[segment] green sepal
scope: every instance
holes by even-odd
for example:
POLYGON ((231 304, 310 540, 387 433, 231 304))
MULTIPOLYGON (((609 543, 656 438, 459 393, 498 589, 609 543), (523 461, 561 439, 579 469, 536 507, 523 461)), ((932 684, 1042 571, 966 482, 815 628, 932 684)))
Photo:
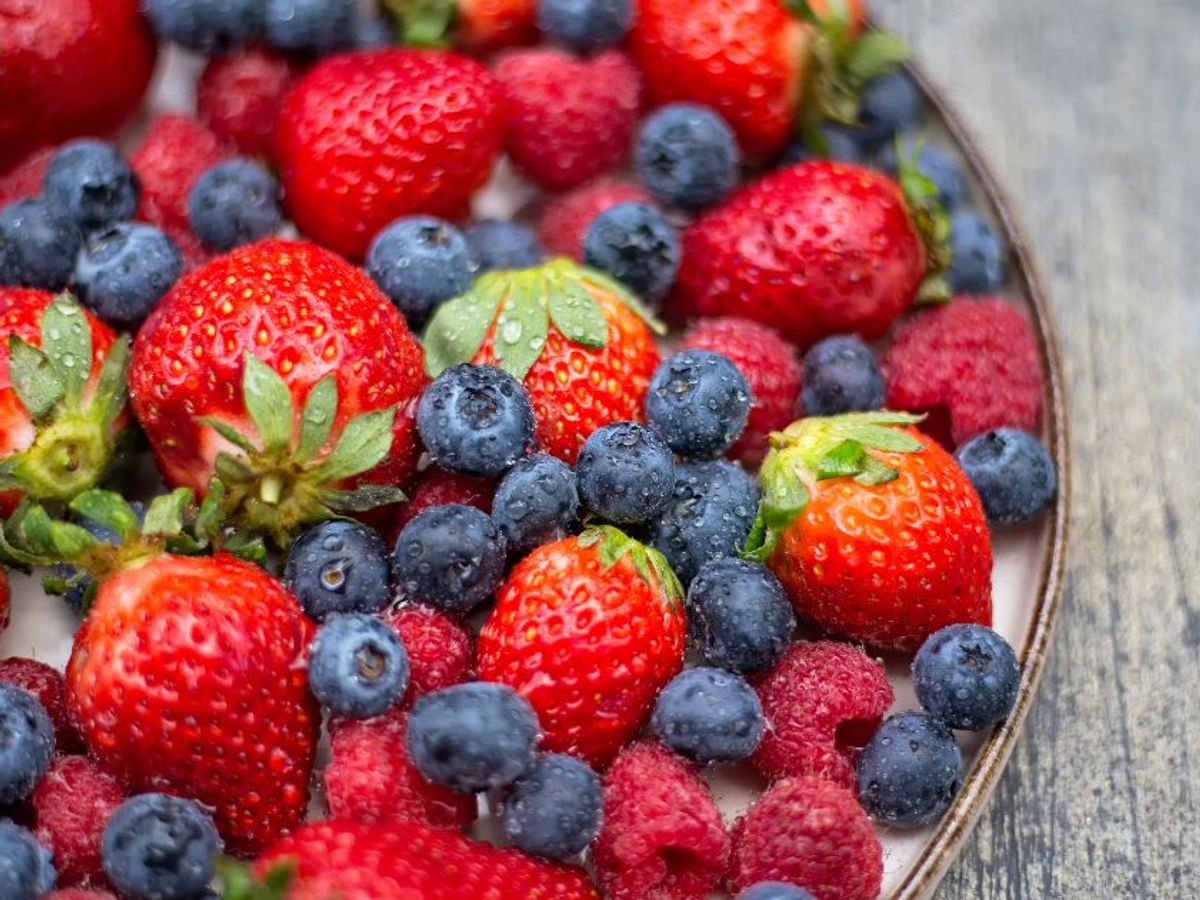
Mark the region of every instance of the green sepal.
POLYGON ((10 381, 17 396, 35 422, 44 421, 64 398, 66 393, 66 383, 56 367, 45 353, 16 336, 10 336, 8 340, 10 381))
POLYGON ((549 316, 556 329, 572 342, 596 349, 606 347, 608 337, 607 321, 602 310, 590 292, 569 279, 560 279, 560 289, 550 295, 548 305, 549 316))
POLYGON ((896 69, 911 57, 911 52, 906 43, 896 35, 882 31, 870 31, 852 44, 843 61, 844 68, 852 83, 860 87, 873 80, 896 69))
POLYGON ((205 416, 196 418, 199 423, 212 428, 222 437, 244 452, 253 452, 255 448, 254 444, 244 435, 231 425, 217 418, 205 416))
POLYGON ((470 361, 478 351, 496 318, 498 311, 508 292, 506 273, 489 273, 479 278, 468 292, 439 306, 427 326, 423 338, 426 356, 426 371, 432 377, 437 377, 444 370, 458 364, 470 361))
POLYGON ((330 508, 345 512, 366 512, 377 507, 399 503, 407 499, 405 493, 395 486, 368 483, 359 486, 351 491, 342 491, 331 489, 322 490, 320 497, 323 503, 330 508))
POLYGON ((295 457, 298 462, 306 462, 321 449, 329 438, 337 411, 339 399, 336 377, 332 374, 324 377, 313 386, 308 395, 301 416, 300 435, 296 450, 295 457))
POLYGON ((290 390, 281 376, 272 368, 247 351, 245 355, 245 367, 243 381, 243 400, 245 407, 257 429, 263 450, 269 453, 277 453, 290 448, 295 412, 290 390))
POLYGON ((606 274, 591 268, 579 269, 578 278, 585 284, 590 284, 614 296, 625 306, 633 312, 658 336, 665 336, 668 330, 666 324, 638 297, 620 282, 606 274))
POLYGON ((41 348, 62 379, 65 390, 64 398, 68 403, 77 404, 89 377, 92 363, 92 349, 91 330, 83 309, 71 294, 63 292, 55 296, 43 311, 40 328, 41 348))
POLYGON ((348 422, 334 448, 330 453, 316 468, 314 473, 317 479, 324 483, 335 483, 368 471, 382 462, 391 448, 396 406, 360 415, 348 422))
POLYGON ((69 503, 69 510, 110 530, 122 540, 128 540, 139 532, 139 523, 135 511, 123 497, 111 491, 93 488, 80 493, 69 503))
POLYGON ((211 480, 197 513, 193 527, 198 540, 210 542, 219 534, 223 519, 222 505, 225 497, 226 489, 223 481, 215 477, 211 480))
POLYGON ((867 455, 862 444, 854 440, 844 440, 821 458, 818 464, 817 475, 818 480, 855 475, 862 471, 867 455))
POLYGON ((220 857, 214 862, 220 886, 219 894, 225 900, 285 900, 295 877, 295 862, 290 859, 284 859, 268 868, 262 878, 256 877, 249 865, 228 857, 220 857))
POLYGON ((399 41, 407 46, 441 48, 449 45, 449 35, 456 17, 457 7, 455 0, 382 0, 382 6, 395 22, 399 41))
POLYGON ((127 335, 121 335, 111 345, 99 375, 92 403, 106 430, 110 430, 126 404, 128 392, 128 381, 127 376, 131 358, 131 341, 127 335))
POLYGON ((597 546, 602 566, 606 571, 625 559, 629 559, 639 577, 648 584, 656 582, 673 605, 684 597, 684 591, 682 585, 666 558, 661 552, 630 537, 614 525, 597 525, 586 528, 577 539, 578 545, 585 548, 597 546))
POLYGON ((87 530, 75 524, 51 519, 44 507, 34 504, 20 522, 18 533, 22 543, 34 553, 54 559, 70 560, 80 558, 87 552, 96 548, 101 542, 87 530))
POLYGON ((493 344, 493 352, 500 367, 519 381, 523 380, 525 376, 541 354, 546 344, 549 324, 547 309, 548 302, 543 302, 537 293, 539 287, 519 280, 513 285, 496 321, 493 344))
POLYGON ((178 488, 169 493, 157 496, 152 500, 147 510, 142 530, 144 535, 151 536, 173 537, 179 535, 183 529, 185 516, 193 501, 193 492, 186 488, 178 488))
POLYGON ((265 543, 261 537, 242 531, 235 530, 226 535, 221 545, 222 550, 242 560, 260 565, 264 564, 267 558, 267 551, 265 543))
POLYGON ((921 304, 944 302, 951 297, 951 289, 946 275, 952 263, 949 216, 939 198, 936 184, 919 172, 919 160, 922 144, 916 141, 907 149, 899 136, 895 144, 895 155, 897 167, 897 180, 904 194, 910 218, 924 245, 926 258, 925 277, 917 292, 916 301, 921 304))

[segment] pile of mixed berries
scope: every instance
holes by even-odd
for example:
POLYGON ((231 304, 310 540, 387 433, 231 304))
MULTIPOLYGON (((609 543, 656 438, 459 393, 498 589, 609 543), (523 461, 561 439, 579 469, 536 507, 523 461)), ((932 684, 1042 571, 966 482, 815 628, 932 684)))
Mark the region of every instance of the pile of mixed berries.
MULTIPOLYGON (((1030 523, 1053 503, 1056 468, 1039 440, 1045 388, 1038 338, 1022 309, 1002 297, 1007 253, 952 150, 919 139, 923 102, 894 37, 866 28, 860 0, 386 0, 372 13, 354 0, 0 0, 0 557, 10 569, 37 570, 79 617, 66 674, 30 658, 0 660, 0 898, 512 899, 700 900, 721 889, 743 900, 875 898, 884 872, 879 827, 933 824, 952 805, 964 766, 954 732, 991 729, 1013 710, 1019 660, 992 624, 992 529, 1030 523), (168 43, 200 57, 193 115, 165 114, 125 131, 168 43), (732 765, 760 780, 755 803, 735 821, 725 820, 706 778, 732 765), (533 200, 512 220, 470 218, 471 207, 504 158, 502 182, 533 200), (920 711, 899 711, 878 652, 909 655, 920 711)), ((9 618, 8 586, 0 569, 0 624, 9 618)))

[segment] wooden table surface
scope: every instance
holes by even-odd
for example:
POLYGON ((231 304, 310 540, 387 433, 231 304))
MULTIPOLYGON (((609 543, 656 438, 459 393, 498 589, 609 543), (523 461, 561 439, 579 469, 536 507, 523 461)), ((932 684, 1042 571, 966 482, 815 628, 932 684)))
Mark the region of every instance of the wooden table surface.
POLYGON ((1200 19, 1196 0, 951 2, 947 0, 875 0, 874 10, 885 25, 903 35, 974 133, 1022 219, 1045 278, 1059 328, 1065 363, 1075 472, 1067 590, 1051 657, 1021 741, 991 803, 938 898, 1200 898, 1200 430, 1200 19))

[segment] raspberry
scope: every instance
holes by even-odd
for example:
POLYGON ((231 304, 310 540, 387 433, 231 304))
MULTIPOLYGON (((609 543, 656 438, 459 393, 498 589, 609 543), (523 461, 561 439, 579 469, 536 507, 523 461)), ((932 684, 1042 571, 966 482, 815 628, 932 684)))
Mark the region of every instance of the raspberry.
POLYGON ((450 504, 461 504, 471 506, 489 513, 497 483, 489 479, 453 473, 432 465, 420 474, 409 494, 410 500, 398 506, 395 518, 388 532, 389 542, 394 545, 405 525, 419 514, 432 507, 450 504))
POLYGON ((778 665, 754 684, 769 725, 751 762, 768 778, 777 779, 792 776, 813 776, 827 779, 847 788, 855 783, 853 763, 857 748, 866 743, 893 702, 893 691, 881 664, 856 647, 835 641, 800 642, 790 647, 778 665))
POLYGON ((845 788, 824 779, 810 777, 789 778, 769 788, 735 826, 728 888, 735 893, 760 881, 779 881, 803 886, 817 897, 844 900, 874 900, 879 894, 882 878, 882 848, 872 825, 853 794, 845 788))
POLYGON ((538 234, 549 255, 567 256, 579 262, 583 262, 583 245, 588 229, 599 214, 616 205, 627 202, 652 203, 649 195, 638 185, 630 181, 617 178, 601 178, 584 186, 550 199, 541 210, 536 225, 538 234))
POLYGON ((0 173, 0 209, 21 200, 35 198, 41 194, 43 176, 50 161, 57 151, 58 147, 48 146, 33 151, 6 171, 0 173))
POLYGON ((1037 433, 1041 414, 1044 377, 1037 341, 1026 315, 1010 303, 994 297, 976 299, 957 296, 947 305, 919 314, 900 327, 880 361, 887 381, 887 408, 930 414, 921 430, 953 447, 984 431, 1003 426, 1037 433))
POLYGON ((10 657, 0 661, 0 681, 22 688, 32 694, 40 701, 50 718, 55 730, 55 751, 60 754, 68 753, 81 748, 81 742, 70 719, 66 704, 66 688, 64 676, 54 668, 37 660, 19 657, 10 657))
POLYGON ((331 758, 323 774, 329 811, 332 816, 368 824, 402 820, 443 828, 463 827, 475 819, 476 803, 473 795, 458 793, 426 781, 409 760, 406 742, 407 713, 393 711, 370 720, 340 720, 331 729, 331 758))
POLYGON ((110 815, 126 798, 126 793, 117 780, 97 763, 82 755, 57 758, 31 797, 37 820, 36 835, 39 841, 52 851, 61 886, 107 885, 101 855, 101 839, 110 815))
POLYGON ((472 672, 474 660, 474 651, 470 635, 450 617, 427 606, 413 604, 396 607, 383 615, 384 619, 396 630, 405 646, 410 664, 409 687, 403 702, 410 705, 418 696, 468 680, 472 672))
POLYGON ((750 415, 742 435, 729 452, 729 456, 756 467, 767 453, 769 433, 786 428, 797 416, 797 407, 801 386, 801 369, 795 348, 781 337, 774 329, 751 320, 733 317, 721 317, 700 320, 683 335, 681 347, 707 350, 723 354, 731 360, 749 383, 753 399, 750 415))
POLYGON ((242 154, 269 158, 272 149, 275 121, 284 96, 295 78, 295 70, 287 59, 264 48, 251 47, 229 55, 214 57, 208 62, 197 84, 196 100, 198 116, 216 135, 236 147, 242 154))
POLYGON ((46 895, 41 900, 115 900, 114 896, 108 892, 71 888, 59 890, 46 895))
POLYGON ((609 900, 700 900, 716 889, 729 859, 730 839, 708 789, 686 762, 656 742, 638 741, 620 753, 603 779, 603 824, 593 850, 597 878, 609 900))

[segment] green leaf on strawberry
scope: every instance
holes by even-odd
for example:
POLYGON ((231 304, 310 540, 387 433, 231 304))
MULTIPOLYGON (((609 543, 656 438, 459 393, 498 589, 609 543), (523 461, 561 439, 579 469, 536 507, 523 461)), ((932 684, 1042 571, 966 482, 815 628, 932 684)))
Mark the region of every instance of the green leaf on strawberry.
POLYGON ((226 900, 285 900, 295 877, 295 865, 289 859, 271 865, 261 878, 256 877, 248 865, 228 857, 221 857, 216 862, 216 869, 221 888, 220 895, 226 900))
POLYGON ((608 525, 590 526, 580 534, 578 542, 581 547, 597 546, 602 565, 607 570, 628 558, 643 581, 650 583, 656 581, 672 603, 683 598, 684 592, 682 585, 666 558, 661 552, 630 537, 618 528, 608 525))
POLYGON ((919 158, 923 143, 915 142, 906 147, 898 137, 895 144, 895 155, 897 166, 897 179, 905 195, 910 215, 925 247, 926 255, 926 276, 917 293, 917 304, 937 303, 949 300, 952 293, 947 276, 952 260, 949 216, 940 200, 937 186, 919 171, 919 158))

